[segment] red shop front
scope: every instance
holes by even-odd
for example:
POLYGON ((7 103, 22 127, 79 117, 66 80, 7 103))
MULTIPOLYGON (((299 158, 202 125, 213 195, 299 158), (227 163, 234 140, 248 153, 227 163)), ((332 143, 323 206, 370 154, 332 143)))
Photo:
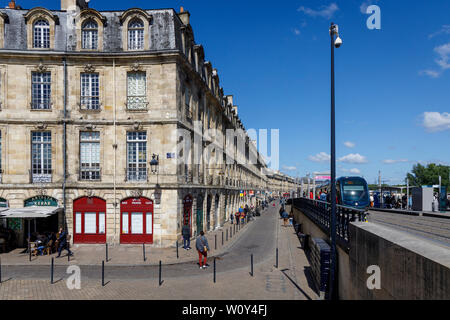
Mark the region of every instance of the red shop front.
POLYGON ((100 198, 94 197, 83 197, 74 201, 73 206, 73 215, 74 237, 74 243, 87 243, 91 244, 100 243, 106 243, 106 201, 100 198))
POLYGON ((142 198, 131 198, 121 201, 121 229, 120 242, 123 244, 138 244, 144 243, 153 244, 153 201, 149 199, 141 197, 142 198))

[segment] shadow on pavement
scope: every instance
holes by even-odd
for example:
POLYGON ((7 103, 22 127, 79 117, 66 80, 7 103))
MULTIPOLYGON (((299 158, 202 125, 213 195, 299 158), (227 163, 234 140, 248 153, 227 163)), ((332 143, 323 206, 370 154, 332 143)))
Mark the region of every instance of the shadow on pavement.
POLYGON ((308 300, 312 300, 311 298, 298 284, 285 272, 289 270, 290 269, 284 269, 280 271, 294 284, 294 285, 308 300))

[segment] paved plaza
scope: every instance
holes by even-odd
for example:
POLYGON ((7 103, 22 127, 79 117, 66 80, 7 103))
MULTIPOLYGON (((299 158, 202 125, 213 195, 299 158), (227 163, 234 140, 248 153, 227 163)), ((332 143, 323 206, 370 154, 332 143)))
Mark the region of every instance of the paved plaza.
POLYGON ((188 299, 201 300, 240 300, 244 299, 257 300, 273 299, 278 300, 301 300, 318 299, 311 281, 309 265, 292 226, 286 227, 281 226, 277 206, 264 211, 262 215, 245 226, 226 243, 221 247, 221 229, 208 236, 210 247, 214 249, 214 236, 218 234, 218 249, 211 252, 216 258, 216 283, 213 282, 213 259, 209 258, 210 267, 206 270, 199 270, 197 263, 197 252, 194 250, 186 251, 180 248, 178 260, 175 249, 151 249, 147 254, 147 262, 142 261, 142 247, 119 246, 111 248, 108 254, 110 259, 105 268, 105 287, 101 282, 101 268, 99 263, 104 259, 104 248, 91 247, 91 253, 85 255, 86 247, 74 248, 76 258, 67 263, 67 258, 55 259, 56 263, 54 278, 54 285, 50 284, 50 269, 48 257, 38 257, 30 263, 21 256, 22 261, 11 259, 9 264, 4 260, 12 254, 2 256, 3 266, 2 283, 0 287, 0 300, 21 299, 87 299, 91 300, 104 299, 132 299, 145 300, 149 299, 180 300, 188 299), (66 271, 68 264, 80 266, 81 272, 81 289, 68 289, 66 282, 69 275, 66 271), (163 264, 162 273, 163 284, 159 286, 159 269, 158 265, 160 258, 163 264), (254 256, 254 273, 250 275, 250 254, 254 256), (279 250, 279 266, 275 267, 275 254, 277 245, 279 250), (165 250, 164 256, 156 257, 157 250, 165 250))

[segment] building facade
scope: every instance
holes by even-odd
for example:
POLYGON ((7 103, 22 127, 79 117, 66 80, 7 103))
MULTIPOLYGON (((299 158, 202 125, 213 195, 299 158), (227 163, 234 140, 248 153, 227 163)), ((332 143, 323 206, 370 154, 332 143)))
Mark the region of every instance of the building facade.
MULTIPOLYGON (((8 8, 0 10, 0 207, 21 208, 25 206, 56 206, 62 208, 53 222, 41 228, 67 227, 74 243, 144 243, 164 247, 172 245, 180 235, 183 224, 190 226, 194 236, 201 230, 207 232, 221 226, 240 205, 256 204, 273 184, 265 173, 266 166, 240 120, 232 96, 225 96, 220 84, 218 72, 205 58, 203 47, 195 43, 193 29, 189 22, 189 12, 182 10, 178 13, 171 9, 146 10, 137 8, 121 11, 98 11, 88 7, 84 0, 61 0, 61 10, 50 11, 44 8, 22 9, 12 1, 8 8), (219 142, 213 135, 234 129, 234 139, 219 142), (230 157, 234 161, 216 161, 230 157)), ((10 219, 22 242, 29 230, 25 221, 10 219)))

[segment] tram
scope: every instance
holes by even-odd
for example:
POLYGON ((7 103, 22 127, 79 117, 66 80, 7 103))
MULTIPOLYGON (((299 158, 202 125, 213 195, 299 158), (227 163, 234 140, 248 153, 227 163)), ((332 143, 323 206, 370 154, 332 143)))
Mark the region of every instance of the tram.
MULTIPOLYGON (((354 207, 360 209, 364 209, 370 206, 370 197, 367 183, 365 179, 360 177, 341 177, 336 180, 336 188, 337 204, 347 206, 354 207)), ((320 192, 321 194, 325 189, 327 193, 327 201, 329 201, 331 192, 330 181, 326 183, 318 186, 316 186, 316 199, 320 199, 320 192)))

